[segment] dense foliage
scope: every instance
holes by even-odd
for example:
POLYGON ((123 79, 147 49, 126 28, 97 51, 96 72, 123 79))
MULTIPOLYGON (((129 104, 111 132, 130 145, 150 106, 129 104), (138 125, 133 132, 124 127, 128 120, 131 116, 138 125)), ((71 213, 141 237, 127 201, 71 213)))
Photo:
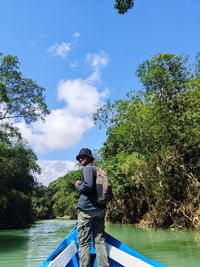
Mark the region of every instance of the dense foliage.
POLYGON ((39 171, 38 167, 36 163, 36 157, 33 152, 22 144, 18 144, 10 145, 1 143, 0 146, 0 207, 0 228, 20 227, 28 224, 32 222, 33 218, 31 198, 34 186, 34 173, 39 171))
POLYGON ((8 119, 15 119, 15 121, 23 118, 26 123, 28 123, 42 119, 49 113, 46 105, 44 101, 44 89, 31 79, 25 78, 22 75, 19 69, 19 62, 18 58, 9 55, 0 58, 0 103, 0 121, 4 121, 8 122, 8 119))
POLYGON ((17 58, 9 55, 7 56, 1 56, 0 61, 0 228, 21 227, 25 226, 33 221, 34 216, 31 198, 35 188, 35 174, 41 172, 36 162, 37 158, 31 149, 24 142, 18 129, 16 128, 14 123, 23 119, 26 123, 30 123, 39 119, 43 119, 49 112, 45 103, 43 94, 44 89, 31 80, 23 77, 19 69, 19 62, 17 58))
POLYGON ((128 223, 138 223, 142 225, 165 227, 200 227, 200 128, 200 91, 199 60, 197 56, 196 69, 189 66, 187 57, 168 54, 158 54, 139 66, 137 74, 144 86, 143 93, 137 95, 129 93, 126 100, 119 100, 112 104, 108 103, 97 112, 96 121, 107 125, 107 139, 101 151, 113 182, 116 199, 109 216, 111 220, 128 223))
POLYGON ((114 8, 116 9, 119 14, 123 14, 127 12, 128 10, 133 8, 134 4, 134 0, 115 0, 114 8))
POLYGON ((39 183, 35 182, 34 190, 33 191, 31 201, 32 199, 32 206, 34 219, 47 219, 54 218, 52 206, 53 204, 51 197, 47 188, 48 187, 46 187, 39 183))
POLYGON ((48 191, 49 195, 52 200, 53 208, 53 212, 54 216, 59 217, 67 216, 69 218, 76 218, 76 206, 78 197, 78 193, 75 187, 75 181, 79 179, 80 175, 80 170, 75 170, 77 171, 72 171, 64 176, 51 183, 48 187, 48 191))

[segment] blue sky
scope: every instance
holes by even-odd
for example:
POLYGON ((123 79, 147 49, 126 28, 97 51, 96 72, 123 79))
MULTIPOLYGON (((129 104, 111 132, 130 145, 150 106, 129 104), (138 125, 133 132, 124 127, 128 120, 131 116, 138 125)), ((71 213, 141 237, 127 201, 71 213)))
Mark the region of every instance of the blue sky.
POLYGON ((42 168, 42 173, 39 180, 46 185, 54 179, 74 168, 75 164, 75 157, 81 147, 88 147, 92 149, 99 149, 105 140, 105 129, 101 130, 92 123, 92 113, 108 99, 114 100, 124 98, 126 93, 131 90, 137 90, 142 88, 135 74, 138 65, 156 53, 171 53, 189 55, 193 61, 200 44, 200 0, 135 0, 135 7, 126 14, 120 16, 113 7, 114 0, 28 0, 0 0, 0 34, 1 38, 0 51, 4 54, 9 54, 17 56, 21 63, 21 71, 25 77, 29 77, 45 88, 46 103, 51 111, 51 115, 47 117, 44 125, 40 122, 27 126, 23 121, 17 125, 37 155, 39 164, 42 168))

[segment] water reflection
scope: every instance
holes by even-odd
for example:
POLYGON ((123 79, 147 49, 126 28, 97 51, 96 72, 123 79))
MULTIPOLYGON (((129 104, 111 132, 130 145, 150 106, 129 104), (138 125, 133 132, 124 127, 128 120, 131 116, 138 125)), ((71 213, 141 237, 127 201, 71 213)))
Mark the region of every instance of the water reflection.
MULTIPOLYGON (((106 224, 106 231, 128 245, 144 255, 157 261, 161 262, 170 267, 200 267, 200 232, 187 230, 188 231, 174 231, 155 229, 139 229, 131 225, 122 225, 106 224)), ((59 220, 51 220, 39 221, 28 229, 12 230, 0 230, 0 267, 37 267, 71 230, 75 226, 76 221, 61 219, 59 220)))
POLYGON ((150 258, 163 263, 167 266, 174 267, 200 267, 200 245, 199 240, 200 236, 200 232, 188 230, 184 231, 176 231, 157 229, 143 229, 137 228, 131 225, 128 226, 108 224, 107 227, 108 232, 118 238, 123 242, 137 250, 139 252, 150 258))
POLYGON ((23 230, 22 229, 18 230, 6 230, 0 231, 0 266, 3 267, 15 267, 13 266, 19 267, 26 266, 27 247, 28 239, 28 231, 27 229, 23 230))
POLYGON ((11 230, 0 230, 0 267, 37 267, 47 256, 60 242, 65 236, 75 225, 76 221, 62 220, 46 220, 44 221, 39 221, 33 225, 29 229, 11 230))
POLYGON ((30 228, 29 233, 29 238, 27 254, 27 262, 26 266, 29 267, 35 267, 39 265, 48 255, 61 241, 66 235, 68 233, 69 233, 74 226, 76 222, 74 221, 65 220, 59 219, 61 220, 53 220, 41 221, 37 222, 34 226, 30 228))

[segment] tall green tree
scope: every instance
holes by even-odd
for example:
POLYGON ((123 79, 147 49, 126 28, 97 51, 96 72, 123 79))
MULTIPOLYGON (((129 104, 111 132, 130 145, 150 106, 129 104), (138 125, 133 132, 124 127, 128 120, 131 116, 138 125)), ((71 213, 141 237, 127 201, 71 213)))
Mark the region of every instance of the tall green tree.
POLYGON ((13 122, 17 122, 23 120, 28 124, 32 122, 36 121, 40 119, 44 120, 45 116, 50 113, 45 103, 44 92, 45 89, 37 84, 36 82, 31 79, 23 77, 23 76, 19 69, 20 63, 17 57, 9 55, 5 56, 1 55, 0 60, 0 127, 0 140, 4 142, 8 142, 10 138, 16 137, 21 138, 20 133, 14 125, 13 127, 13 122))
POLYGON ((33 122, 39 119, 43 119, 49 112, 45 103, 43 94, 45 89, 40 86, 32 80, 28 78, 24 78, 21 73, 19 69, 20 64, 18 58, 10 55, 6 56, 1 56, 0 67, 0 106, 1 104, 0 113, 0 121, 11 119, 17 120, 22 119, 27 123, 33 122))
POLYGON ((21 227, 26 225, 32 222, 33 218, 31 197, 34 187, 34 175, 40 171, 38 166, 36 162, 37 159, 35 154, 27 147, 22 143, 13 145, 5 144, 0 144, 0 207, 0 228, 6 228, 21 227))
POLYGON ((195 64, 196 70, 189 65, 188 57, 166 54, 158 54, 141 64, 137 70, 137 74, 143 85, 143 93, 136 95, 130 92, 126 99, 118 100, 113 103, 108 103, 97 112, 95 119, 99 122, 107 125, 107 138, 101 151, 103 157, 107 164, 108 170, 111 174, 114 186, 114 190, 118 200, 116 212, 113 211, 111 217, 120 219, 129 218, 129 222, 139 222, 150 225, 168 227, 195 227, 194 221, 198 221, 200 208, 199 203, 200 169, 199 165, 200 155, 200 98, 199 75, 199 56, 195 64), (130 210, 133 215, 128 217, 130 210))
POLYGON ((15 126, 14 123, 23 120, 28 124, 36 121, 40 119, 44 120, 45 116, 50 113, 45 103, 44 95, 44 89, 32 80, 24 77, 20 71, 19 66, 20 64, 18 58, 10 55, 6 56, 1 55, 0 60, 0 167, 0 228, 13 227, 22 227, 33 221, 33 212, 31 198, 35 184, 35 174, 39 172, 40 170, 36 162, 37 158, 33 152, 24 142, 19 131, 15 126))

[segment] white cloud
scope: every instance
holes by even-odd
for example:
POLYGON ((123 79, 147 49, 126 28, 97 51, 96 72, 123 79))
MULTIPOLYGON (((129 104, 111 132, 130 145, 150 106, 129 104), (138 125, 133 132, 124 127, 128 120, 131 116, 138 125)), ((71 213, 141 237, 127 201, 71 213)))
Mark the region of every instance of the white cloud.
POLYGON ((71 49, 71 43, 67 42, 61 42, 63 43, 58 44, 60 43, 57 43, 53 45, 48 48, 48 52, 53 55, 56 56, 63 58, 67 58, 66 57, 69 53, 71 49))
POLYGON ((99 77, 95 77, 95 72, 100 72, 100 68, 106 65, 106 59, 102 59, 102 54, 97 54, 93 55, 91 53, 89 57, 92 63, 93 71, 91 75, 86 79, 62 80, 57 85, 58 101, 64 101, 64 107, 52 110, 50 114, 46 117, 46 121, 44 123, 40 121, 34 123, 28 126, 23 122, 17 123, 16 125, 21 131, 22 135, 29 143, 35 152, 46 153, 50 151, 61 150, 65 150, 77 144, 82 138, 85 132, 92 128, 94 124, 92 116, 95 111, 102 105, 104 100, 108 93, 107 89, 100 91, 98 87, 99 77))
POLYGON ((21 131, 24 138, 28 140, 31 145, 36 152, 44 153, 50 151, 59 150, 63 150, 69 148, 78 143, 81 139, 85 131, 89 130, 94 125, 92 120, 90 116, 84 116, 86 117, 79 116, 75 116, 69 113, 68 108, 62 109, 56 109, 51 111, 51 114, 46 117, 46 121, 44 123, 40 121, 32 124, 29 128, 24 122, 17 123, 17 126, 21 131))
POLYGON ((101 51, 101 52, 97 54, 98 53, 88 53, 87 55, 87 59, 88 61, 94 69, 99 69, 106 66, 108 64, 109 58, 107 54, 105 52, 101 51))
POLYGON ((68 111, 72 114, 81 116, 83 115, 85 116, 90 115, 96 111, 98 107, 102 104, 101 99, 103 99, 106 95, 107 91, 106 90, 102 92, 98 92, 97 88, 86 80, 78 79, 74 79, 76 80, 68 80, 64 81, 64 80, 59 83, 58 90, 58 99, 60 100, 64 100, 68 108, 68 111))
POLYGON ((74 38, 77 39, 80 37, 80 33, 79 32, 75 32, 73 35, 74 38))
MULTIPOLYGON (((48 186, 48 184, 58 178, 63 176, 70 171, 78 169, 77 163, 70 161, 52 160, 40 160, 39 159, 38 164, 41 168, 41 174, 37 177, 39 182, 46 186, 48 186)), ((79 178, 78 176, 77 179, 79 178)))
POLYGON ((109 60, 109 56, 104 52, 102 50, 101 52, 97 54, 98 53, 88 53, 87 56, 87 60, 93 70, 92 74, 87 78, 87 81, 92 82, 96 82, 100 81, 101 77, 101 69, 108 65, 109 60))
POLYGON ((48 48, 47 51, 49 53, 53 55, 53 56, 57 56, 62 58, 65 59, 67 57, 71 50, 73 45, 76 43, 80 36, 80 33, 78 32, 74 32, 72 36, 73 37, 73 41, 71 42, 66 42, 64 41, 60 43, 56 43, 48 48))

